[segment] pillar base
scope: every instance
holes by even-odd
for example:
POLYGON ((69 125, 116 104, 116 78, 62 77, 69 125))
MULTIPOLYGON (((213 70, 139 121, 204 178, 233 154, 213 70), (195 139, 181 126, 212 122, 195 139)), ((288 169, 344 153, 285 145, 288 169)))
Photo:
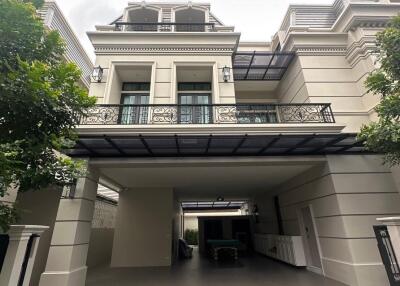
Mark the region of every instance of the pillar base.
POLYGON ((64 271, 44 272, 41 276, 40 282, 40 286, 55 286, 53 285, 62 286, 84 286, 86 279, 87 267, 85 266, 78 269, 68 272, 64 271))

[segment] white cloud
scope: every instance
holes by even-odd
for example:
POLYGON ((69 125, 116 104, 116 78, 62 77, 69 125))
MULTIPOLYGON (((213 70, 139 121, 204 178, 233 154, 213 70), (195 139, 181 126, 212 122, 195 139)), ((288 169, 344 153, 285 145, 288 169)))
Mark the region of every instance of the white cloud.
MULTIPOLYGON (((237 31, 242 33, 241 40, 248 41, 269 41, 274 33, 277 31, 289 4, 331 4, 333 0, 210 0, 211 6, 211 11, 225 24, 230 25, 234 25, 237 31)), ((84 47, 91 57, 94 58, 92 46, 85 32, 94 30, 94 26, 98 24, 108 24, 121 15, 123 10, 127 5, 128 0, 56 0, 71 26, 78 36, 84 47)), ((182 0, 158 0, 155 2, 181 2, 185 3, 188 1, 182 0)), ((202 1, 192 1, 195 2, 207 2, 207 0, 202 1)))

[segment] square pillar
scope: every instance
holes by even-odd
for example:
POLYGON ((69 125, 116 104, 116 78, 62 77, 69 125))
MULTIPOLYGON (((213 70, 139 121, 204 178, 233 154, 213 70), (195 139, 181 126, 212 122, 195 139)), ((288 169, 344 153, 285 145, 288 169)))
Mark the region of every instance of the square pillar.
POLYGON ((8 233, 9 237, 9 242, 2 270, 0 274, 0 285, 18 285, 23 267, 24 262, 26 263, 25 267, 25 271, 23 279, 23 286, 28 286, 29 284, 40 238, 40 234, 47 230, 48 226, 22 225, 11 225, 8 233), (33 241, 29 242, 32 236, 36 236, 33 241), (30 249, 27 248, 30 243, 32 243, 30 249), (26 255, 29 255, 26 262, 26 255))
POLYGON ((75 192, 73 196, 69 195, 67 190, 63 191, 57 215, 45 270, 41 277, 39 286, 84 286, 85 284, 87 267, 86 262, 95 203, 99 176, 97 172, 88 166, 85 177, 80 178, 77 180, 75 192))

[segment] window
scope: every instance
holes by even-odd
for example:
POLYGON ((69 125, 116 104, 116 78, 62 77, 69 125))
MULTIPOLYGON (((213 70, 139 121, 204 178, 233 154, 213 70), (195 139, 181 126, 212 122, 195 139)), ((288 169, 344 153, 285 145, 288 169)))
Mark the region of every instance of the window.
POLYGON ((212 123, 212 117, 211 94, 211 83, 178 83, 178 94, 179 106, 178 113, 179 123, 188 124, 207 124, 212 123))
POLYGON ((121 99, 121 104, 123 104, 121 111, 120 118, 121 124, 145 124, 147 123, 149 107, 149 101, 150 83, 123 83, 121 99))
POLYGON ((205 30, 205 11, 200 10, 191 8, 187 8, 187 9, 180 10, 175 12, 175 21, 177 24, 175 28, 175 31, 180 32, 204 32, 205 30))

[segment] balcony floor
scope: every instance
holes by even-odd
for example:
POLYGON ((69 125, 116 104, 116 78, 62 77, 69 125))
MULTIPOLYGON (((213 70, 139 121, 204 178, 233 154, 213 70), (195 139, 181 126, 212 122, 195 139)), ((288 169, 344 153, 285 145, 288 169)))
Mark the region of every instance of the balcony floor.
POLYGON ((87 281, 86 286, 103 286, 108 285, 123 286, 127 285, 144 286, 205 286, 244 286, 346 286, 343 284, 308 271, 304 269, 298 269, 259 255, 253 255, 245 258, 241 257, 238 262, 223 262, 217 263, 205 258, 199 257, 195 251, 193 259, 178 262, 171 268, 158 267, 156 268, 117 268, 101 267, 88 270, 87 281))

